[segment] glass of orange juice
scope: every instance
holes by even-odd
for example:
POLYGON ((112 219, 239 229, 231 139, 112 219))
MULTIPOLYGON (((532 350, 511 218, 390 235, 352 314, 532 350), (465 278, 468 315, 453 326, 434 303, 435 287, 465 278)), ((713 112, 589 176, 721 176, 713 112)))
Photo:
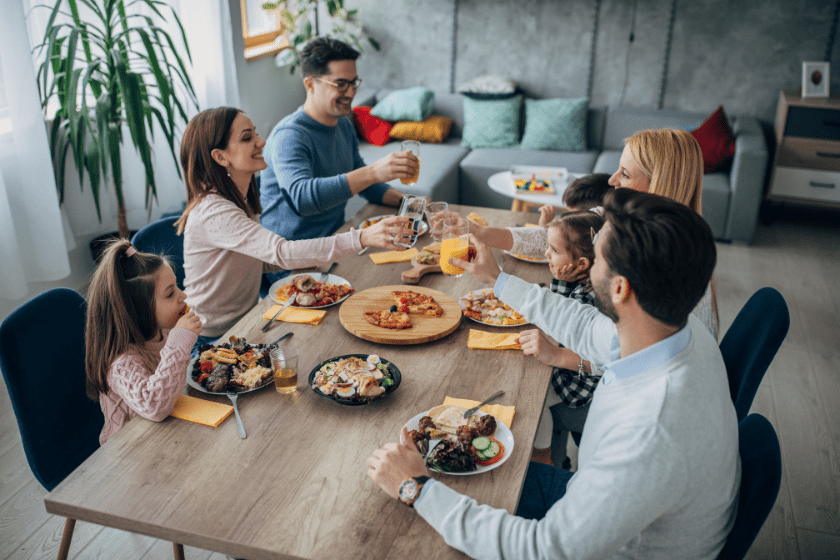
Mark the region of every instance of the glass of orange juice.
POLYGON ((469 222, 465 218, 458 216, 453 216, 443 221, 444 225, 443 240, 441 246, 441 256, 440 263, 442 272, 447 275, 456 278, 460 277, 464 274, 464 269, 453 265, 449 263, 449 258, 457 258, 466 259, 469 251, 469 242, 467 237, 469 232, 469 222))
POLYGON ((412 185, 417 182, 419 175, 419 164, 420 142, 411 140, 406 140, 401 142, 401 151, 408 151, 418 158, 418 166, 416 172, 412 177, 399 179, 403 185, 412 185))

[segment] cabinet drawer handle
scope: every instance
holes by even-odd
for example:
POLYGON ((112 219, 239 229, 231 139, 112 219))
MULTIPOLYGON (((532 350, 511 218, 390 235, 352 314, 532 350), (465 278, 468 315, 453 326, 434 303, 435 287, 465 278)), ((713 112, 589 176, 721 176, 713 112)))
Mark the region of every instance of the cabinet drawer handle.
POLYGON ((809 185, 813 187, 822 188, 827 188, 831 189, 835 187, 835 183, 824 183, 812 181, 809 181, 809 185))
POLYGON ((833 158, 840 158, 840 153, 835 153, 823 152, 817 151, 816 154, 818 157, 833 158))

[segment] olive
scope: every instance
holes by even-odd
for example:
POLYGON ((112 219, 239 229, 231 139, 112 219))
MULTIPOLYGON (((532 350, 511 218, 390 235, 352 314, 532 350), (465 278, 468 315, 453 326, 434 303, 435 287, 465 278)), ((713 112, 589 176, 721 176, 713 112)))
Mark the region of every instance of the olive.
POLYGON ((391 312, 396 312, 398 309, 397 305, 392 305, 389 310, 391 312))

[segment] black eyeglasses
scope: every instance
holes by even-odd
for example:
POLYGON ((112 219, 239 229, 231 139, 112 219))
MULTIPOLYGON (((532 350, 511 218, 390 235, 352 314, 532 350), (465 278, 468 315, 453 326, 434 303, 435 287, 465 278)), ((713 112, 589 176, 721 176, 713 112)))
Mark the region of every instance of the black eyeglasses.
POLYGON ((358 77, 351 81, 343 80, 338 80, 337 82, 333 82, 320 77, 316 77, 315 79, 322 81, 331 85, 335 87, 341 93, 346 93, 351 86, 354 90, 357 90, 362 82, 362 79, 358 78, 358 77))

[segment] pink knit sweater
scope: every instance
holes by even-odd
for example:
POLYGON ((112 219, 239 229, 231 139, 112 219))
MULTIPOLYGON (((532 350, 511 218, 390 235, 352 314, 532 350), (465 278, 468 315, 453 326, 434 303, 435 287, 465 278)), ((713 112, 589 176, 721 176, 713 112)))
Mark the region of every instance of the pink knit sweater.
POLYGON ((184 264, 187 301, 201 320, 204 336, 219 337, 228 330, 258 302, 261 278, 264 271, 289 270, 327 263, 361 248, 360 231, 355 230, 329 237, 295 241, 288 241, 260 225, 258 219, 252 219, 233 203, 218 195, 212 194, 207 196, 193 208, 188 217, 184 232, 184 264))
POLYGON ((161 421, 171 414, 179 395, 183 392, 191 350, 197 338, 196 334, 186 329, 177 328, 163 331, 162 340, 147 342, 144 347, 134 347, 128 352, 119 356, 111 365, 107 377, 109 393, 100 393, 100 405, 106 418, 100 437, 100 444, 104 444, 113 435, 129 420, 137 414, 152 421, 161 421))

